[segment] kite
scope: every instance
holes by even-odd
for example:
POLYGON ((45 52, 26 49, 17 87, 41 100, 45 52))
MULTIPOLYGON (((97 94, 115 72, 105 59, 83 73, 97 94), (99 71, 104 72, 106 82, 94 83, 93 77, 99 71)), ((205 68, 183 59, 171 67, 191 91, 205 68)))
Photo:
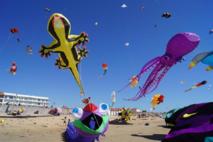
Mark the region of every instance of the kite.
POLYGON ((11 28, 10 31, 12 34, 20 32, 19 31, 19 29, 17 28, 11 28))
POLYGON ((11 74, 16 75, 17 67, 16 63, 14 62, 13 62, 10 68, 10 72, 11 74))
POLYGON ((173 118, 173 122, 174 126, 173 127, 165 137, 162 141, 163 142, 212 142, 213 134, 213 122, 212 124, 213 116, 213 102, 207 103, 195 104, 182 108, 184 109, 177 110, 173 115, 172 113, 173 118))
POLYGON ((86 105, 83 110, 80 108, 74 108, 72 111, 72 115, 73 115, 75 119, 73 122, 69 122, 67 128, 65 132, 65 140, 68 142, 95 142, 96 140, 99 141, 99 138, 101 135, 104 136, 104 133, 107 131, 109 123, 109 114, 110 112, 109 107, 107 104, 103 103, 100 104, 99 107, 91 103, 90 103, 86 105))
POLYGON ((203 62, 201 63, 208 65, 207 69, 206 67, 206 71, 209 71, 213 70, 213 51, 209 51, 211 52, 203 52, 196 55, 192 60, 189 65, 189 69, 191 69, 196 66, 199 62, 203 62))
POLYGON ((163 102, 164 100, 164 96, 160 94, 157 94, 153 96, 151 101, 152 109, 154 110, 156 106, 163 102))
POLYGON ((118 115, 120 116, 119 121, 120 121, 125 124, 129 123, 128 122, 131 118, 132 114, 131 110, 123 108, 122 109, 121 111, 118 115))
POLYGON ((138 82, 138 77, 137 76, 133 76, 130 81, 130 87, 131 87, 133 88, 137 86, 138 82))
POLYGON ((122 4, 121 7, 122 8, 127 8, 127 5, 126 4, 122 4))
MULTIPOLYGON (((134 75, 134 77, 133 75, 129 81, 129 83, 119 90, 118 89, 118 93, 122 92, 123 90, 130 86, 132 88, 136 87, 138 85, 139 79, 137 75, 134 75)), ((139 89, 141 89, 141 86, 139 86, 139 89)))
POLYGON ((167 12, 164 12, 161 17, 163 17, 167 19, 171 17, 172 16, 171 13, 167 12))
POLYGON ((10 31, 14 36, 16 38, 17 42, 20 42, 20 38, 18 37, 19 29, 17 28, 11 28, 10 31))
POLYGON ((206 80, 203 81, 198 83, 194 85, 190 88, 184 91, 187 92, 191 91, 191 90, 202 86, 208 83, 207 82, 206 80))
POLYGON ((106 75, 108 69, 108 65, 104 63, 103 65, 102 63, 102 68, 104 72, 103 75, 106 75))
POLYGON ((27 45, 26 49, 27 53, 31 55, 33 52, 33 50, 31 46, 29 45, 27 45))
POLYGON ((48 31, 50 35, 54 38, 53 42, 48 46, 44 46, 44 45, 41 46, 40 53, 42 57, 46 57, 50 56, 50 53, 57 53, 59 57, 56 61, 55 65, 57 65, 59 69, 69 69, 72 73, 80 89, 80 95, 84 94, 84 92, 82 84, 80 80, 80 77, 78 69, 78 65, 83 58, 85 57, 88 52, 85 46, 85 43, 88 42, 88 36, 86 33, 82 33, 79 35, 70 35, 71 27, 71 25, 68 19, 63 15, 59 13, 55 13, 49 18, 48 25, 48 31))
POLYGON ((90 103, 90 101, 91 97, 86 98, 82 99, 82 101, 85 105, 90 103))
POLYGON ((116 101, 116 93, 117 92, 113 91, 111 97, 112 103, 111 107, 113 107, 116 101))
POLYGON ((123 45, 126 47, 127 47, 131 44, 128 42, 127 42, 123 45))
POLYGON ((97 22, 95 22, 94 25, 97 26, 100 24, 97 22))
POLYGON ((213 34, 213 29, 211 29, 210 31, 209 29, 209 34, 213 34))
POLYGON ((43 9, 47 12, 51 12, 51 10, 52 9, 48 8, 43 9))
MULTIPOLYGON (((179 33, 172 37, 169 41, 167 45, 166 51, 164 55, 157 57, 151 60, 143 66, 140 72, 136 75, 139 82, 142 75, 149 70, 152 70, 145 82, 143 86, 141 87, 140 88, 139 92, 137 93, 135 97, 126 100, 137 100, 149 93, 150 93, 156 89, 162 79, 171 67, 177 63, 177 62, 181 62, 183 57, 195 49, 198 45, 200 41, 200 40, 199 36, 197 34, 188 32, 183 32, 185 33, 179 33)), ((131 83, 127 84, 130 85, 130 84, 131 83)))

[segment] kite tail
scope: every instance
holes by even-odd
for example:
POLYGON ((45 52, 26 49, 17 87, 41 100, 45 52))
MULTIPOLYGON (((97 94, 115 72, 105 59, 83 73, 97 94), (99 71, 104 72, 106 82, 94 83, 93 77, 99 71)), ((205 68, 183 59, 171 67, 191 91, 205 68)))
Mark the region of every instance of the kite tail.
POLYGON ((126 99, 124 100, 132 101, 136 101, 140 99, 140 98, 146 96, 144 95, 152 92, 158 87, 158 86, 160 82, 165 75, 168 71, 170 68, 169 66, 165 66, 161 64, 160 65, 155 67, 151 74, 149 76, 147 80, 142 88, 140 87, 139 87, 140 89, 136 95, 137 96, 131 97, 133 98, 126 99))
POLYGON ((83 86, 81 82, 79 73, 78 73, 76 69, 76 71, 71 69, 72 68, 69 68, 71 72, 72 72, 75 79, 80 89, 80 95, 84 96, 82 95, 84 95, 84 91, 83 86))
MULTIPOLYGON (((154 58, 148 62, 148 63, 143 66, 141 70, 137 76, 138 80, 139 81, 142 74, 150 69, 155 67, 159 62, 160 57, 155 57, 157 58, 154 58)), ((129 86, 130 86, 131 82, 129 82, 129 83, 119 90, 118 89, 118 93, 119 93, 125 89, 129 86)))
POLYGON ((152 68, 153 68, 159 63, 160 57, 155 57, 157 58, 154 58, 144 65, 141 70, 137 76, 140 80, 140 76, 145 72, 152 68))
POLYGON ((188 88, 190 89, 185 90, 185 92, 188 92, 192 90, 192 88, 188 88))

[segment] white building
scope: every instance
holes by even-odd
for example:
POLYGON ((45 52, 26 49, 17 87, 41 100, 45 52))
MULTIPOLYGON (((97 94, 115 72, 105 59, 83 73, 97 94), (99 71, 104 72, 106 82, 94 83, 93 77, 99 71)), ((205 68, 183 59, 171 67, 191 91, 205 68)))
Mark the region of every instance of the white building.
POLYGON ((6 104, 15 105, 30 106, 43 107, 47 107, 49 103, 49 98, 47 97, 34 96, 19 94, 14 93, 0 92, 0 105, 6 104))

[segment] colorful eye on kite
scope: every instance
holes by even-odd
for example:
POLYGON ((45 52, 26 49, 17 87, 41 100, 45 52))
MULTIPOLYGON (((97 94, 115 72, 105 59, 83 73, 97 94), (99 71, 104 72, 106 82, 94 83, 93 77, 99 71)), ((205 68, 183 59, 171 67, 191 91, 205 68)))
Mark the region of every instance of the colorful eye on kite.
POLYGON ((102 103, 99 105, 99 111, 101 114, 110 115, 110 112, 108 104, 102 103))
POLYGON ((81 118, 83 114, 83 110, 80 108, 76 108, 78 107, 72 109, 72 115, 73 115, 75 119, 80 119, 81 118))

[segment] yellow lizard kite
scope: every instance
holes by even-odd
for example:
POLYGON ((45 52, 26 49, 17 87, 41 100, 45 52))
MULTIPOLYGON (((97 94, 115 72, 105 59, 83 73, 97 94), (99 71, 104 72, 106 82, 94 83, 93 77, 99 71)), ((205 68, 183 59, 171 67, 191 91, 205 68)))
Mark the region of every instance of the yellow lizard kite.
POLYGON ((88 42, 88 36, 86 33, 82 33, 79 35, 70 35, 71 27, 71 25, 69 21, 66 17, 59 13, 55 13, 49 18, 48 25, 48 31, 50 35, 54 38, 53 42, 48 46, 46 46, 42 45, 40 51, 41 56, 47 57, 50 56, 50 53, 58 53, 59 57, 56 61, 55 65, 56 65, 61 69, 70 69, 77 83, 80 88, 81 94, 84 94, 83 86, 82 86, 79 73, 78 70, 78 65, 83 57, 87 57, 86 56, 88 52, 85 47, 81 48, 77 46, 83 45, 82 46, 87 42, 88 42))

